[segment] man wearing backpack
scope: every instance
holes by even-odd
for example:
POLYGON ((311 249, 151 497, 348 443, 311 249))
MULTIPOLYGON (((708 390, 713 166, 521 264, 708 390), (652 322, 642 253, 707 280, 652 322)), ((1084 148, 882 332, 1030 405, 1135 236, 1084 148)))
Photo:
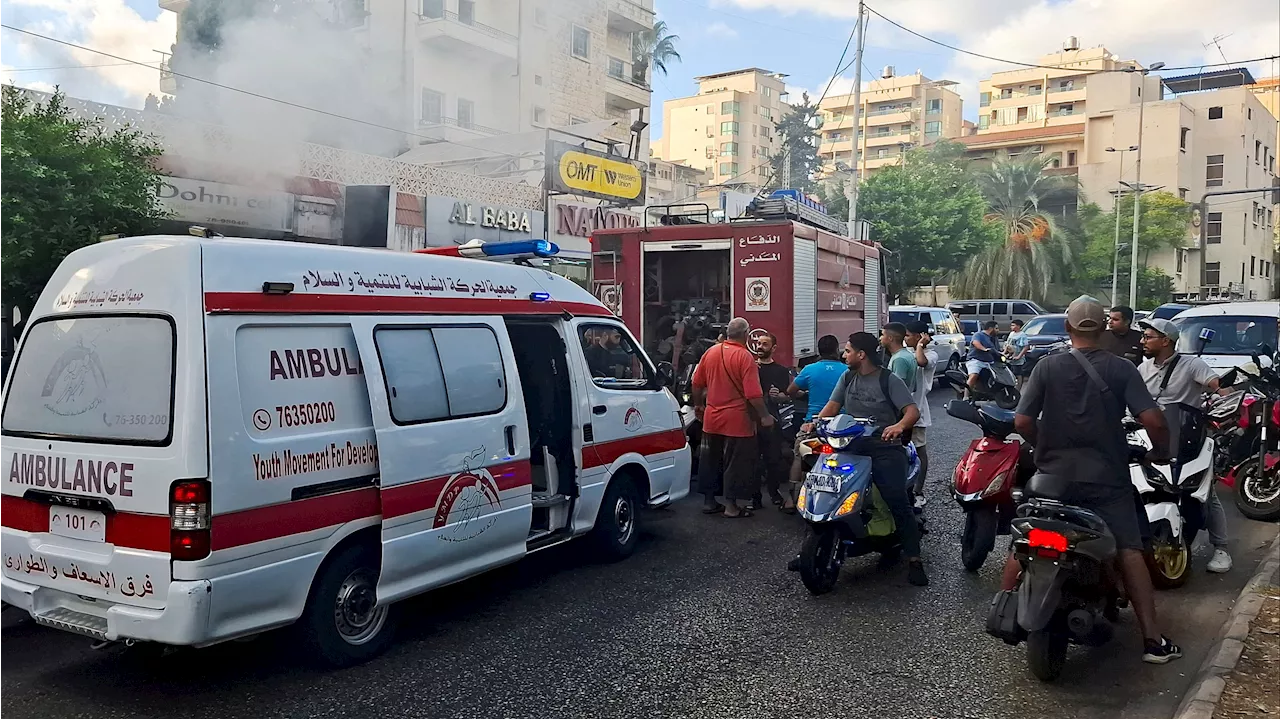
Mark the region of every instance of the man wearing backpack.
POLYGON ((898 377, 879 366, 875 359, 880 341, 867 331, 850 334, 845 358, 849 368, 838 382, 829 400, 817 417, 823 418, 832 417, 842 413, 857 417, 874 418, 883 429, 880 437, 868 437, 861 440, 856 452, 872 458, 872 480, 892 513, 908 564, 908 581, 915 586, 928 586, 928 581, 920 556, 920 535, 907 487, 908 460, 903 441, 919 419, 919 410, 907 385, 898 377))

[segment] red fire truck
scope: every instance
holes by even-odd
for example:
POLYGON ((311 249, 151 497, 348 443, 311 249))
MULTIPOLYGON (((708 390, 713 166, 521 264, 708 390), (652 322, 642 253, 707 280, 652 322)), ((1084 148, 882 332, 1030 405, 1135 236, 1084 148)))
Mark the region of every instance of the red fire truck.
POLYGON ((874 242, 844 237, 844 224, 802 200, 778 196, 752 202, 743 218, 713 223, 703 204, 700 215, 671 214, 678 207, 665 208, 662 225, 598 230, 592 234, 594 293, 629 327, 655 361, 670 361, 677 367, 695 362, 734 316, 742 316, 751 323, 753 340, 771 331, 777 338, 776 361, 797 367, 816 354, 817 338, 830 333, 843 340, 855 331, 877 332, 888 318, 881 248, 874 242))

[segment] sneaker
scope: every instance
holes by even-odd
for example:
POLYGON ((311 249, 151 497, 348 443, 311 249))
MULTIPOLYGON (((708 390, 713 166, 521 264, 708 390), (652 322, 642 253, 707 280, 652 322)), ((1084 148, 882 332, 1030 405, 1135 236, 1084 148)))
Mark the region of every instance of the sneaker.
POLYGON ((922 509, 926 506, 927 502, 927 498, 923 495, 916 495, 914 499, 914 509, 922 509))
POLYGON ((929 585, 929 580, 924 570, 922 562, 917 560, 908 562, 908 582, 914 586, 923 587, 929 585))
POLYGON ((1165 664, 1175 659, 1182 657, 1182 649, 1165 637, 1163 635, 1158 643, 1146 639, 1143 661, 1152 664, 1165 664))
POLYGON ((1224 549, 1220 548, 1216 548, 1210 561, 1207 566, 1207 570, 1212 573, 1225 573, 1230 571, 1233 565, 1232 556, 1224 549))

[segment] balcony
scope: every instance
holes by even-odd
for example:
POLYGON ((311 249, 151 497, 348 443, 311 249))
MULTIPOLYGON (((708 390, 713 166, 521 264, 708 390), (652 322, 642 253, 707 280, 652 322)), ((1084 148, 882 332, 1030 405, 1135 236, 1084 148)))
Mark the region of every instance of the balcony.
POLYGON ((162 93, 170 95, 176 94, 178 85, 176 76, 173 73, 171 66, 172 55, 168 53, 159 52, 162 57, 159 68, 160 75, 159 82, 159 88, 162 93))
POLYGON ((865 146, 869 148, 878 147, 885 147, 914 142, 914 132, 899 132, 880 135, 881 134, 869 134, 865 136, 864 141, 865 146))
POLYGON ((1083 101, 1086 97, 1085 88, 1080 86, 1064 88, 1056 87, 1051 86, 1048 90, 1048 95, 1047 100, 1050 105, 1083 101))
POLYGON ((507 131, 482 125, 468 121, 460 121, 456 118, 440 116, 429 119, 425 118, 419 121, 418 130, 419 140, 429 138, 441 141, 458 142, 506 134, 507 131))
POLYGON ((887 166, 896 165, 900 163, 902 155, 896 152, 884 157, 869 156, 863 162, 863 166, 867 171, 878 169, 887 166))
POLYGON ((190 0, 159 0, 158 4, 161 9, 171 11, 177 13, 181 13, 190 5, 190 0))
POLYGON ((867 114, 865 121, 866 126, 871 127, 876 127, 897 124, 905 124, 913 122, 916 116, 916 111, 913 107, 912 109, 894 109, 886 111, 876 111, 867 114))
POLYGON ((606 99, 608 106, 621 110, 634 110, 648 107, 650 103, 650 89, 644 82, 644 66, 631 63, 615 57, 608 57, 606 88, 606 99))
POLYGON ((829 153, 846 154, 851 153, 854 149, 851 137, 847 136, 842 138, 834 140, 823 139, 820 143, 819 148, 819 153, 825 154, 829 153))
POLYGON ((638 33, 653 28, 655 14, 652 5, 652 0, 608 0, 608 27, 625 33, 638 33))
POLYGON ((518 56, 518 39, 515 35, 476 21, 471 17, 463 17, 452 11, 443 11, 438 17, 418 15, 418 38, 420 42, 429 43, 445 52, 464 55, 480 61, 497 62, 514 65, 518 56))

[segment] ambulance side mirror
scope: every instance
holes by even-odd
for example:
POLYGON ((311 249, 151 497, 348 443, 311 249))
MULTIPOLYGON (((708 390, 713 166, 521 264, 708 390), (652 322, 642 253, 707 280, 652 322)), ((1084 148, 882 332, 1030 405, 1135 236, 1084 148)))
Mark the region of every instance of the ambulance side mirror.
POLYGON ((674 369, 671 363, 666 361, 662 361, 657 364, 656 372, 657 370, 656 379, 659 387, 674 387, 675 380, 674 369))

